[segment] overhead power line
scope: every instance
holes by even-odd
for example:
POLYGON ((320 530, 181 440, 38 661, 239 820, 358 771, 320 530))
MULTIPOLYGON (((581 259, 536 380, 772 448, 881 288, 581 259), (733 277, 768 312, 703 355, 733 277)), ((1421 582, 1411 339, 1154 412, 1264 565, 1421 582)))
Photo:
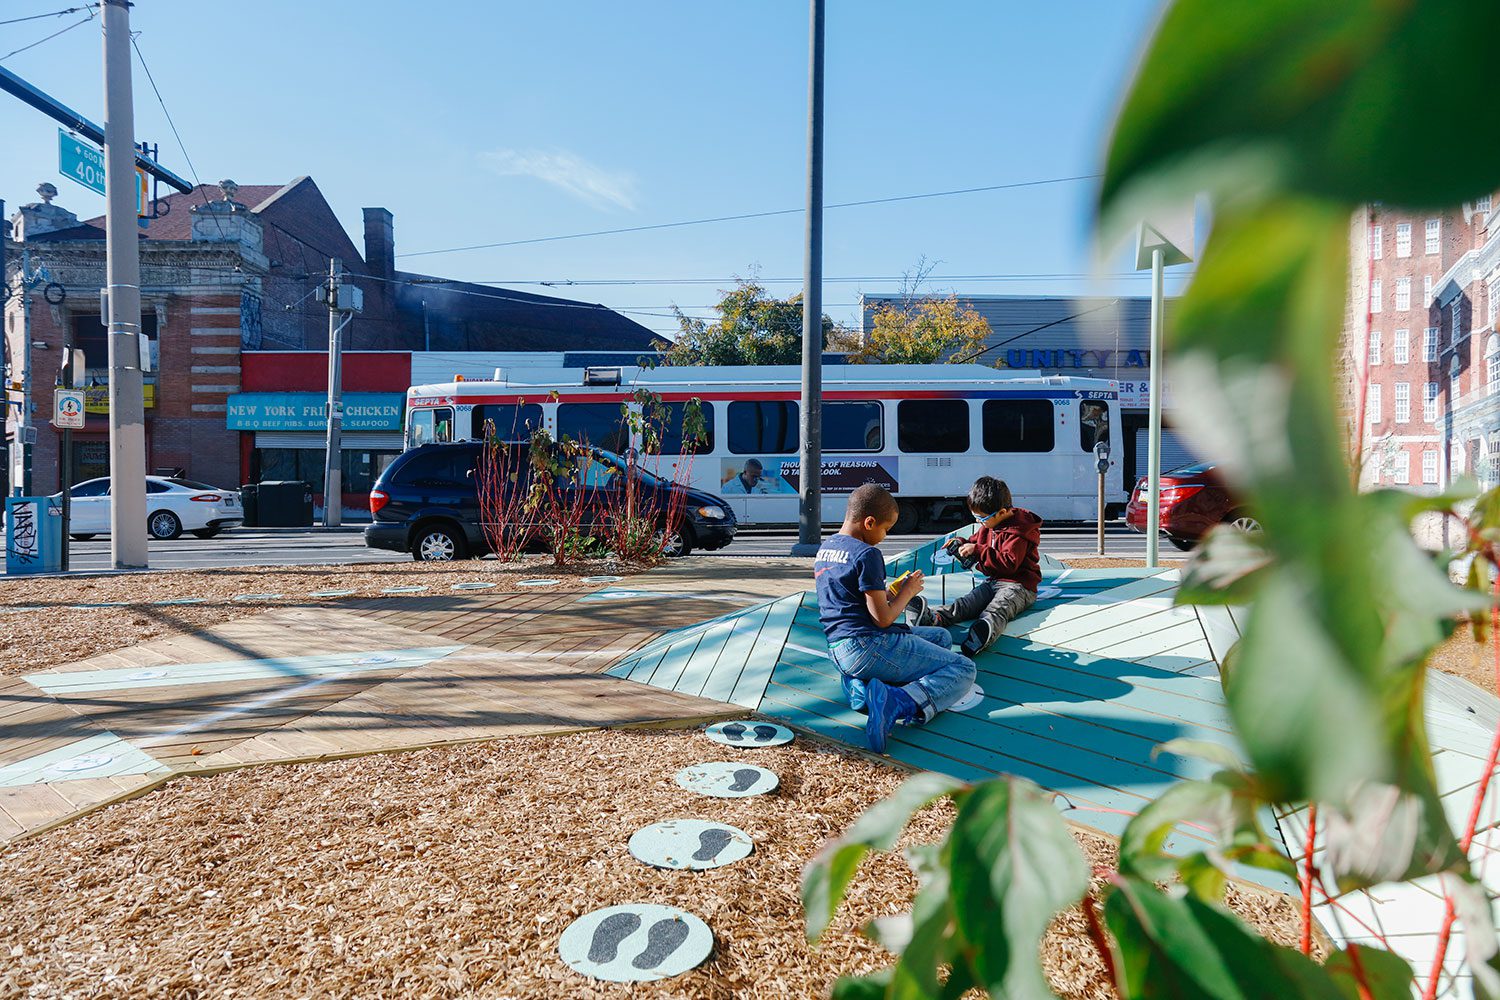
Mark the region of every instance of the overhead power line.
MULTIPOLYGON (((610 235, 614 235, 799 214, 806 210, 800 208, 765 211, 622 228, 462 246, 405 253, 396 256, 412 257, 516 246, 610 235)), ((825 209, 850 208, 1013 189, 1026 188, 1097 179, 1100 173, 1001 184, 853 201, 826 205, 825 209)))
MULTIPOLYGON (((195 187, 203 201, 205 207, 208 207, 208 199, 182 138, 142 53, 135 35, 131 35, 131 43, 137 57, 162 110, 192 176, 195 187)), ((224 235, 223 226, 216 215, 210 213, 221 237, 224 235)))
POLYGON ((89 5, 72 7, 48 13, 32 15, 23 17, 0 21, 0 26, 4 26, 37 20, 57 17, 86 10, 92 10, 96 5, 89 5))
POLYGON ((0 56, 0 63, 12 57, 41 45, 84 24, 88 23, 94 19, 94 15, 91 10, 89 16, 71 24, 39 40, 0 56))

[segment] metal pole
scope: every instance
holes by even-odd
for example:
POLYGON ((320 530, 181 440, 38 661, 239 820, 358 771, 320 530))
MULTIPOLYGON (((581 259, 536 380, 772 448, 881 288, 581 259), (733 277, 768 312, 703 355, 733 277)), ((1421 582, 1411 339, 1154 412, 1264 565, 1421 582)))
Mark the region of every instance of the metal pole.
POLYGON ((341 276, 341 261, 331 257, 329 268, 328 302, 329 306, 327 421, 324 488, 324 512, 323 523, 325 527, 338 527, 341 523, 341 425, 342 421, 340 319, 338 300, 341 276))
POLYGON ((810 37, 807 206, 805 219, 806 241, 804 284, 801 401, 799 538, 791 553, 800 556, 815 556, 821 540, 821 416, 822 292, 823 138, 825 0, 810 0, 810 37))
POLYGON ((22 347, 23 361, 21 418, 17 438, 20 445, 20 461, 21 481, 17 495, 32 496, 32 446, 28 440, 34 429, 34 410, 32 396, 32 374, 33 354, 31 340, 31 298, 30 289, 32 277, 29 261, 29 249, 23 249, 21 275, 19 283, 22 297, 22 347))
POLYGON ((1161 386, 1164 294, 1164 249, 1158 245, 1152 252, 1151 310, 1150 319, 1150 350, 1148 486, 1147 565, 1155 569, 1159 564, 1161 411, 1161 386))
POLYGON ((145 569, 148 564, 146 506, 143 377, 140 367, 140 337, 141 327, 138 231, 135 188, 136 180, 128 0, 103 0, 105 93, 106 241, 107 258, 110 461, 111 492, 110 523, 112 561, 115 569, 145 569))

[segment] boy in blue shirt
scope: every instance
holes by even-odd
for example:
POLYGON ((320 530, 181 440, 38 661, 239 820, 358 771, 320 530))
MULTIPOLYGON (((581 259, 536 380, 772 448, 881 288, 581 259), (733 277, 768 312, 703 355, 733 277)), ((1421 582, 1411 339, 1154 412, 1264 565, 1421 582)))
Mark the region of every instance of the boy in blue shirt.
POLYGON ((821 621, 829 642, 831 658, 846 680, 864 684, 867 713, 866 738, 871 750, 882 754, 895 723, 922 724, 967 694, 977 674, 973 661, 952 649, 948 630, 930 626, 908 627, 901 618, 908 603, 922 591, 922 573, 911 573, 896 591, 887 590, 883 559, 877 547, 897 520, 897 506, 893 497, 879 485, 865 484, 851 493, 841 531, 824 541, 813 564, 821 621))

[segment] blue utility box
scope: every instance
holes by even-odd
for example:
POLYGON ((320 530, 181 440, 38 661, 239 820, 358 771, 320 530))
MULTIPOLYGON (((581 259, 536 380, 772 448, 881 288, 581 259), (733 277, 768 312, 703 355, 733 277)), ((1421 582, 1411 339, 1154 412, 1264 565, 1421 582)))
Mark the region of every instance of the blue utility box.
POLYGON ((6 573, 12 575, 57 572, 61 570, 62 550, 62 511, 60 498, 44 497, 13 497, 6 497, 6 573))

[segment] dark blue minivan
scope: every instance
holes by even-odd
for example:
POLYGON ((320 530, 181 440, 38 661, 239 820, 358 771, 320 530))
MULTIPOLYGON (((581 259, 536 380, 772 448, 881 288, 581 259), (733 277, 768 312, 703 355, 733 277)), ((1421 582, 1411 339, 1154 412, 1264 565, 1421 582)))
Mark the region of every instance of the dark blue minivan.
MULTIPOLYGON (((401 454, 379 477, 369 495, 373 521, 363 532, 368 547, 411 553, 419 561, 441 561, 483 556, 491 547, 482 526, 480 495, 480 463, 487 460, 483 442, 425 444, 401 454)), ((667 555, 682 556, 696 549, 711 550, 725 547, 735 538, 736 524, 730 505, 717 496, 659 478, 638 467, 628 473, 626 461, 612 452, 593 449, 578 458, 589 463, 578 477, 594 495, 591 506, 598 511, 625 506, 627 474, 635 477, 635 498, 649 509, 682 511, 678 526, 663 543, 667 555)), ((506 486, 507 490, 526 489, 529 466, 523 457, 513 463, 524 475, 506 486)))

